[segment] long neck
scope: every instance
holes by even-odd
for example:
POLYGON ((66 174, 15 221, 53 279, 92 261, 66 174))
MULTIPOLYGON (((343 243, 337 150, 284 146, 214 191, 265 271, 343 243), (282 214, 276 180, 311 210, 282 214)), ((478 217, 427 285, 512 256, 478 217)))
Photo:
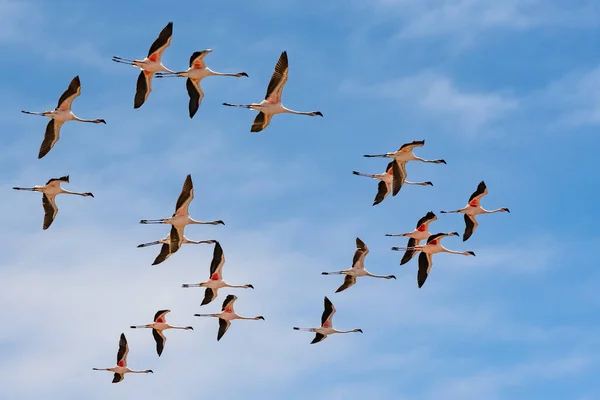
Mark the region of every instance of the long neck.
POLYGON ((421 158, 417 156, 416 155, 415 157, 413 153, 414 159, 415 160, 428 163, 440 163, 444 160, 428 160, 421 158))
POLYGON ((211 221, 207 222, 194 220, 195 219, 190 218, 190 224, 210 224, 215 225, 219 223, 216 221, 211 221))
POLYGON ((336 333, 349 333, 358 332, 358 330, 354 329, 353 330, 341 331, 335 330, 336 333))
POLYGON ((128 372, 133 373, 150 373, 153 371, 149 370, 131 370, 128 372))
POLYGON ((425 186, 429 185, 429 182, 413 182, 405 180, 404 183, 405 184, 416 185, 420 185, 425 186))
POLYGON ((368 276, 376 278, 381 278, 390 279, 390 276, 385 276, 375 275, 367 271, 366 274, 368 276))
POLYGON ((169 324, 168 329, 176 329, 185 330, 189 330, 193 329, 193 328, 189 326, 185 327, 181 326, 174 326, 170 325, 169 324))
POLYGON ((87 196, 87 194, 86 193, 74 192, 66 190, 61 188, 61 193, 66 194, 70 194, 83 196, 87 196))
POLYGON ((224 287, 235 288, 248 288, 248 285, 231 285, 225 282, 223 282, 224 286, 224 287))
POLYGON ((471 254, 467 252, 466 251, 464 252, 454 251, 446 248, 442 246, 441 247, 443 252, 454 254, 469 255, 471 254))
POLYGON ((282 106, 282 107, 284 110, 284 112, 293 114, 304 115, 313 115, 313 112, 305 112, 297 111, 286 108, 282 106))
POLYGON ((210 70, 211 73, 209 74, 212 76, 231 76, 236 77, 240 75, 237 73, 223 73, 217 72, 210 70))
POLYGON ((77 117, 78 116, 73 115, 73 119, 80 122, 97 123, 99 122, 96 120, 89 120, 77 117))
POLYGON ((235 319, 246 320, 258 320, 261 318, 257 317, 247 317, 241 316, 236 314, 237 318, 235 319))
POLYGON ((190 240, 184 237, 183 243, 186 244, 196 244, 213 243, 213 242, 205 240, 201 241, 198 241, 190 240))
POLYGON ((504 210, 505 209, 500 208, 493 210, 487 210, 480 207, 481 208, 483 213, 488 214, 492 213, 503 212, 504 210))

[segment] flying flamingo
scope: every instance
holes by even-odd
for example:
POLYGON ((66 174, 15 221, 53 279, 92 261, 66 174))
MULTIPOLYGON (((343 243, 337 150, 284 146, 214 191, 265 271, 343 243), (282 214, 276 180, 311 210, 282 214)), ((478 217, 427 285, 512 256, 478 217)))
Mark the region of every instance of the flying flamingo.
POLYGON ((114 377, 111 383, 116 383, 121 382, 124 378, 124 374, 129 373, 153 373, 153 370, 133 370, 127 367, 127 355, 129 351, 127 341, 123 332, 120 337, 118 354, 117 355, 117 363, 115 367, 107 368, 93 368, 93 370, 102 371, 107 371, 114 372, 114 377))
POLYGON ((231 285, 223 281, 223 276, 222 271, 225 260, 222 248, 219 242, 215 240, 206 241, 206 242, 215 244, 212 261, 210 267, 210 278, 208 281, 197 284, 183 284, 182 288, 197 287, 206 287, 205 295, 201 305, 209 304, 211 302, 216 298, 218 289, 225 287, 234 288, 250 288, 254 289, 253 285, 249 284, 243 285, 231 285))
POLYGON ((463 213, 466 227, 463 236, 463 242, 469 239, 477 227, 478 223, 475 218, 476 215, 483 214, 489 214, 499 212, 510 212, 508 208, 500 208, 493 210, 486 210, 480 206, 480 199, 488 193, 487 188, 483 180, 478 185, 476 191, 472 193, 466 206, 458 210, 452 211, 441 211, 441 213, 463 213))
POLYGON ((39 160, 48 153, 58 141, 60 137, 60 129, 65 122, 73 120, 81 122, 98 123, 106 123, 104 119, 98 119, 88 120, 80 118, 74 115, 71 110, 71 106, 74 99, 80 95, 81 91, 81 85, 79 76, 75 76, 70 83, 66 91, 61 96, 55 109, 51 111, 40 112, 22 111, 22 113, 47 117, 51 118, 46 128, 44 139, 41 145, 38 157, 39 160))
POLYGON ((402 248, 398 247, 393 247, 392 250, 400 251, 405 250, 414 250, 421 251, 421 253, 418 260, 419 266, 417 277, 418 287, 421 288, 425 282, 430 272, 432 265, 432 255, 437 253, 444 252, 454 254, 459 254, 467 256, 475 256, 474 251, 466 251, 462 252, 450 250, 441 245, 441 239, 450 236, 459 236, 458 232, 452 232, 450 233, 440 233, 432 235, 427 239, 427 243, 424 245, 418 245, 418 246, 402 248))
POLYGON ((153 265, 157 265, 163 262, 179 249, 180 246, 184 244, 209 244, 214 242, 210 240, 206 240, 198 241, 190 240, 184 235, 181 241, 179 237, 179 232, 173 225, 171 228, 170 234, 164 238, 157 241, 145 243, 141 244, 137 246, 138 248, 161 244, 161 251, 152 264, 153 265))
POLYGON ((191 175, 188 174, 187 176, 176 204, 176 210, 172 217, 155 220, 141 220, 140 223, 145 224, 171 224, 179 231, 179 237, 183 237, 183 231, 184 227, 190 224, 209 224, 213 225, 224 224, 224 222, 220 220, 208 222, 197 221, 189 217, 188 209, 190 204, 194 197, 194 190, 191 175))
POLYGON ((393 275, 381 276, 372 274, 364 268, 364 260, 369 251, 365 243, 358 237, 356 239, 356 245, 357 249, 354 254, 352 267, 349 269, 336 272, 322 272, 322 275, 342 274, 346 275, 344 282, 336 291, 336 293, 340 292, 354 285, 356 282, 357 277, 368 276, 376 278, 393 279, 397 278, 393 275))
POLYGON ((170 44, 172 36, 173 23, 169 22, 161 32, 158 37, 153 43, 150 48, 147 57, 142 60, 134 60, 113 56, 112 60, 116 62, 138 67, 142 70, 138 78, 136 88, 136 93, 134 99, 134 108, 137 109, 143 105, 152 90, 152 78, 156 72, 162 71, 174 73, 162 64, 161 59, 164 51, 170 44))
MULTIPOLYGON (((437 219, 437 217, 434 213, 430 211, 423 217, 418 220, 416 227, 413 231, 407 233, 397 234, 387 234, 384 236, 398 237, 396 236, 409 237, 409 239, 406 247, 409 248, 417 246, 420 244, 421 240, 426 240, 431 234, 429 231, 429 224, 437 219)), ((417 252, 416 250, 407 250, 401 260, 400 265, 404 265, 405 264, 412 259, 417 252)))
POLYGON ((54 220, 58 212, 58 208, 55 202, 55 197, 59 194, 71 194, 86 197, 94 197, 92 193, 88 192, 73 192, 66 190, 61 187, 61 182, 69 183, 69 175, 58 178, 51 178, 46 184, 42 186, 37 185, 32 188, 27 188, 13 187, 14 190, 19 190, 39 192, 43 192, 42 203, 45 213, 43 225, 43 230, 48 229, 54 220))
POLYGON ((194 314, 194 316, 203 317, 215 317, 219 318, 219 328, 217 338, 217 342, 221 339, 228 329, 231 323, 230 321, 235 319, 250 320, 264 320, 264 316, 248 317, 243 317, 235 313, 233 306, 234 302, 237 300, 237 296, 229 294, 226 298, 223 303, 221 312, 213 314, 194 314))
POLYGON ((189 68, 185 71, 181 72, 165 73, 157 73, 156 78, 173 77, 187 77, 186 86, 189 97, 189 114, 190 118, 193 118, 199 107, 204 97, 204 93, 200 85, 202 79, 206 78, 208 76, 223 76, 244 77, 248 77, 247 72, 229 73, 222 73, 213 71, 207 67, 204 61, 204 57, 213 51, 209 49, 194 52, 190 58, 189 68))
POLYGON ((151 328, 153 336, 156 342, 156 348, 159 358, 163 351, 166 342, 166 338, 162 332, 167 329, 172 329, 193 330, 193 326, 182 327, 169 325, 166 321, 166 314, 170 312, 170 310, 159 310, 155 315, 154 322, 149 324, 137 326, 130 326, 134 329, 139 328, 151 328))
POLYGON ((244 105, 225 103, 222 104, 226 106, 249 108, 260 112, 255 119, 251 128, 251 132, 259 132, 266 128, 269 124, 273 115, 277 114, 286 113, 313 116, 324 116, 320 111, 304 112, 291 110, 283 106, 281 102, 281 95, 288 78, 288 63, 287 52, 283 51, 277 63, 273 74, 269 83, 265 98, 261 103, 253 103, 248 105, 244 105))
MULTIPOLYGON (((401 168, 398 162, 392 161, 386 166, 386 172, 379 174, 367 174, 356 171, 352 171, 353 174, 380 180, 378 187, 378 191, 374 199, 373 206, 378 204, 386 198, 391 191, 391 187, 396 176, 399 177, 400 181, 407 184, 426 186, 433 186, 432 182, 427 181, 425 182, 415 182, 407 181, 405 171, 404 172, 404 176, 398 173, 394 174, 393 169, 401 168)), ((401 187, 402 183, 397 183, 395 187, 401 187)), ((401 166, 405 166, 403 162, 401 166)))
POLYGON ((311 343, 312 344, 317 343, 323 340, 329 335, 337 333, 345 333, 358 332, 363 333, 362 329, 356 329, 345 331, 340 331, 333 328, 332 323, 332 318, 336 311, 335 307, 327 297, 324 297, 324 311, 322 315, 321 322, 321 326, 318 328, 303 328, 295 327, 292 329, 302 331, 307 331, 316 333, 315 337, 311 343))

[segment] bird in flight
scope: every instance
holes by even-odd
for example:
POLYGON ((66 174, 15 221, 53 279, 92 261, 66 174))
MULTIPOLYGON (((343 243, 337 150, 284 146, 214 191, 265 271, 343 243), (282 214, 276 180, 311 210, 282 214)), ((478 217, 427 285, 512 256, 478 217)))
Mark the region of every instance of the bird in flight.
POLYGON ((463 236, 463 242, 469 239, 479 224, 474 216, 481 214, 488 214, 500 212, 510 212, 508 208, 500 208, 493 210, 487 210, 480 206, 480 202, 483 196, 485 196, 488 192, 484 181, 481 181, 478 185, 476 191, 472 193, 466 206, 460 209, 452 211, 439 211, 442 213, 464 213, 465 229, 463 236))
POLYGON ((171 325, 166 322, 166 316, 171 310, 159 310, 155 315, 154 322, 145 325, 131 326, 132 329, 147 328, 152 328, 152 333, 156 343, 156 348, 158 356, 161 356, 167 339, 166 338, 163 333, 164 330, 169 329, 193 330, 193 326, 175 326, 171 325))
POLYGON ((73 120, 75 121, 93 123, 97 124, 100 123, 106 124, 105 119, 97 119, 89 120, 80 118, 74 115, 71 109, 73 100, 81 94, 81 85, 79 76, 75 76, 70 83, 66 91, 60 96, 57 107, 54 110, 42 112, 20 111, 23 113, 33 115, 43 116, 51 118, 46 128, 45 135, 38 154, 38 159, 43 158, 54 146, 58 141, 60 137, 60 129, 65 122, 73 120))
POLYGON ((222 310, 220 313, 208 314, 194 314, 194 316, 203 317, 217 317, 219 321, 219 328, 217 336, 217 341, 219 341, 223 336, 229 328, 232 320, 238 319, 245 320, 264 320, 264 316, 248 317, 244 317, 239 315, 234 311, 233 306, 234 302, 237 300, 237 296, 231 294, 227 296, 222 305, 222 310))
POLYGON ((58 178, 52 178, 44 185, 37 185, 32 188, 13 187, 14 190, 42 192, 42 203, 45 214, 43 224, 43 230, 48 229, 53 222, 58 212, 58 208, 55 202, 55 197, 60 194, 68 194, 77 195, 85 197, 95 197, 91 192, 74 192, 66 190, 61 187, 61 182, 69 183, 69 175, 58 178))
POLYGON ((147 370, 134 370, 130 369, 127 365, 127 357, 129 350, 127 341, 125 335, 122 333, 120 337, 118 353, 117 354, 117 363, 115 367, 107 368, 93 368, 93 370, 102 371, 107 371, 114 372, 112 383, 117 383, 123 381, 125 373, 153 373, 153 371, 149 369, 147 370))
POLYGON ((251 132, 259 132, 266 128, 269 124, 273 115, 277 114, 286 113, 313 116, 324 116, 320 111, 304 112, 291 110, 283 106, 281 102, 281 95, 288 78, 288 63, 287 52, 283 51, 275 67, 275 69, 268 86, 265 98, 261 103, 253 103, 245 105, 226 103, 222 104, 226 106, 246 108, 259 111, 251 127, 251 132))
POLYGON ((221 76, 244 77, 248 77, 247 72, 225 73, 215 72, 206 66, 204 59, 206 55, 212 52, 211 48, 206 50, 197 51, 192 54, 190 58, 189 67, 186 71, 176 72, 157 73, 156 78, 175 77, 183 77, 187 78, 186 82, 186 86, 189 98, 189 115, 192 119, 197 112, 204 97, 204 93, 200 84, 203 79, 209 76, 221 76))
POLYGON ((321 322, 321 326, 318 328, 304 328, 294 327, 293 329, 295 330, 312 332, 316 333, 315 337, 311 343, 312 344, 318 343, 327 338, 328 335, 339 333, 347 333, 358 332, 363 333, 362 329, 355 329, 344 331, 340 331, 333 328, 332 321, 333 315, 335 314, 336 310, 334 306, 330 300, 325 296, 324 299, 324 310, 322 314, 321 322))
POLYGON ((127 59, 115 56, 111 59, 116 62, 137 67, 141 69, 140 75, 138 77, 136 88, 136 93, 134 99, 134 108, 136 109, 141 107, 147 99, 152 89, 152 80, 155 73, 161 71, 172 73, 174 72, 164 66, 161 61, 162 56, 166 48, 169 47, 172 37, 173 23, 169 22, 160 33, 158 37, 153 43, 150 48, 147 57, 142 60, 127 59))

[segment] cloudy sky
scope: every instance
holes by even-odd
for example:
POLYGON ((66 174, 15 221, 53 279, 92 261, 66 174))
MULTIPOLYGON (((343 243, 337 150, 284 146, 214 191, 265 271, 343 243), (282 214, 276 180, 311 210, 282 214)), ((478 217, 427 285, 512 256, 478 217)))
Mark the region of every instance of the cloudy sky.
MULTIPOLYGON (((466 399, 561 399, 590 400, 600 398, 600 327, 598 323, 600 274, 592 252, 600 242, 594 223, 598 220, 596 162, 600 123, 600 9, 596 1, 522 0, 409 0, 177 2, 146 1, 143 9, 122 2, 47 2, 0 0, 0 49, 3 55, 0 151, 1 200, 5 210, 1 228, 0 295, 6 327, 0 331, 0 398, 128 399, 164 397, 182 399, 339 399, 368 398, 409 400, 466 399), (476 258, 439 254, 426 285, 416 288, 416 260, 400 268, 400 254, 389 249, 406 242, 383 234, 410 231, 425 212, 461 208, 482 179, 488 185, 485 208, 509 207, 512 213, 481 216, 479 229, 467 243, 449 237, 444 244, 451 249, 476 251, 476 258), (224 219, 226 226, 189 226, 185 234, 192 239, 219 239, 226 255, 225 279, 233 284, 253 283, 255 289, 222 290, 214 303, 200 308, 203 289, 181 289, 181 284, 207 280, 213 246, 189 244, 160 266, 150 266, 159 248, 138 249, 135 245, 165 237, 169 227, 139 225, 139 219, 170 217, 186 174, 192 174, 196 194, 189 213, 198 220, 224 219), (185 70, 192 52, 211 47, 206 65, 219 72, 247 71, 249 78, 208 78, 202 82, 206 98, 193 120, 188 119, 185 80, 154 81, 152 94, 140 110, 132 109, 138 70, 111 62, 111 55, 141 59, 168 21, 174 21, 173 39, 162 60, 169 69, 185 70), (387 161, 363 158, 362 154, 392 151, 412 140, 427 141, 415 154, 425 158, 445 158, 447 165, 411 163, 407 168, 410 181, 431 180, 434 187, 405 186, 399 195, 372 207, 377 182, 352 175, 351 171, 382 173, 387 161), (325 118, 279 115, 263 133, 249 133, 255 111, 222 107, 221 102, 260 102, 281 51, 288 51, 290 69, 283 100, 291 109, 322 111, 325 118), (82 90, 72 109, 81 118, 106 118, 107 126, 69 122, 63 126, 60 141, 43 160, 36 159, 47 120, 21 114, 20 110, 49 111, 75 75, 80 75, 82 90), (94 192, 95 198, 59 196, 59 214, 51 228, 43 232, 40 194, 12 191, 12 186, 31 186, 68 173, 67 189, 94 192), (374 274, 396 274, 396 280, 363 279, 345 293, 333 294, 343 278, 319 273, 349 268, 358 236, 371 248, 365 264, 374 274), (217 320, 194 318, 193 313, 218 311, 226 293, 237 293, 236 311, 246 316, 265 315, 266 321, 235 321, 223 339, 217 343, 217 320), (363 328, 364 334, 337 335, 313 346, 311 333, 292 331, 292 326, 318 327, 325 294, 338 309, 333 323, 340 329, 363 328), (129 325, 150 323, 156 310, 170 308, 169 323, 194 326, 195 331, 167 331, 168 343, 159 359, 150 331, 129 329, 129 325), (153 375, 127 375, 124 382, 112 385, 110 373, 92 371, 92 367, 113 367, 121 331, 130 340, 129 367, 155 370, 153 375)), ((442 215, 429 227, 436 232, 463 231, 462 216, 442 215)))

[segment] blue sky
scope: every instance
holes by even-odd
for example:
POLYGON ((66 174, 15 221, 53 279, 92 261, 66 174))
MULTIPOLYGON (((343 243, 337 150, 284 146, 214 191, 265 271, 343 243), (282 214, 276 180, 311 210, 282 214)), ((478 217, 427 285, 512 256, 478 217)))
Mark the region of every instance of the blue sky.
MULTIPOLYGON (((143 10, 123 2, 41 2, 0 0, 0 48, 4 56, 0 105, 4 134, 0 135, 1 199, 6 210, 1 236, 0 297, 7 326, 0 331, 0 397, 14 399, 58 398, 123 399, 149 397, 236 399, 330 399, 369 398, 409 400, 460 399, 600 399, 600 328, 598 324, 600 275, 592 252, 600 242, 594 223, 598 220, 596 158, 600 112, 599 6, 593 1, 400 0, 205 2, 146 2, 143 10), (237 290, 236 311, 246 316, 265 315, 266 321, 235 321, 223 340, 216 342, 217 321, 193 317, 194 312, 216 312, 228 291, 222 291, 214 304, 200 308, 203 290, 181 289, 179 285, 207 279, 213 247, 188 245, 160 266, 150 266, 159 248, 138 249, 135 245, 165 237, 168 227, 139 225, 139 219, 169 217, 186 174, 192 174, 196 197, 189 209, 192 217, 203 220, 224 219, 226 226, 191 226, 185 230, 189 239, 219 239, 226 255, 225 279, 234 284, 252 283, 256 290, 237 290), (478 230, 466 244, 456 237, 444 240, 449 249, 476 251, 476 258, 439 254, 424 288, 416 288, 416 260, 400 268, 400 254, 389 249, 405 242, 383 234, 410 231, 425 212, 462 207, 481 179, 488 184, 485 208, 509 207, 512 213, 481 216, 478 230), (169 69, 183 70, 194 51, 211 48, 206 65, 220 72, 246 71, 250 78, 208 78, 202 83, 206 96, 193 121, 188 118, 185 80, 154 81, 152 94, 139 111, 132 108, 138 70, 109 61, 112 55, 141 58, 168 20, 174 22, 173 39, 162 60, 169 69), (424 139, 427 145, 415 151, 421 158, 445 158, 448 165, 408 164, 409 181, 431 180, 435 187, 404 187, 399 195, 372 208, 377 182, 351 175, 351 171, 382 173, 386 161, 362 158, 362 154, 392 151, 404 143, 424 139), (277 58, 287 49, 291 68, 282 101, 292 109, 322 111, 325 118, 279 115, 258 135, 248 132, 256 112, 222 107, 221 102, 243 103, 261 101, 277 58), (36 159, 47 120, 21 114, 19 110, 50 110, 75 74, 81 77, 82 92, 72 109, 80 118, 106 118, 107 125, 66 123, 59 142, 43 160, 36 159), (68 173, 70 190, 94 192, 95 198, 58 197, 59 214, 49 230, 43 231, 40 195, 13 191, 10 187, 35 185, 68 173), (396 274, 398 281, 363 279, 344 293, 334 294, 342 278, 320 276, 320 272, 350 267, 357 235, 371 248, 365 264, 373 274, 396 274), (333 324, 340 329, 363 328, 364 334, 336 335, 315 346, 311 334, 292 331, 293 326, 317 326, 326 294, 338 309, 333 324), (158 359, 150 332, 129 330, 129 325, 148 323, 158 309, 170 308, 169 323, 194 326, 195 331, 167 331, 168 343, 158 359), (92 367, 112 367, 121 331, 129 338, 129 366, 156 371, 150 376, 128 375, 123 383, 112 385, 110 374, 92 371, 92 367)), ((442 232, 464 229, 461 215, 440 215, 430 230, 442 232)))

